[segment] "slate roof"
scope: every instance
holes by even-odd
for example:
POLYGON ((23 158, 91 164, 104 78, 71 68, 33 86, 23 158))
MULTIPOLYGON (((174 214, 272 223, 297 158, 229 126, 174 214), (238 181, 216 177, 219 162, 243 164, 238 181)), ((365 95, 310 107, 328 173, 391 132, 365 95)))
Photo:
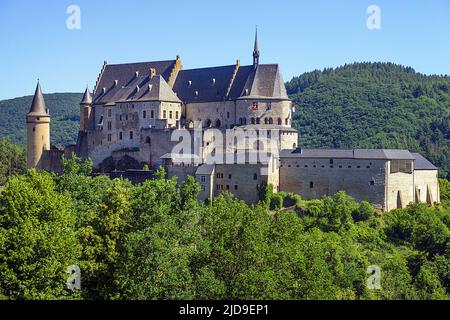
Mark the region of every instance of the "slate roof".
MULTIPOLYGON (((204 102, 210 102, 241 99, 274 99, 289 100, 278 64, 260 64, 256 69, 252 66, 239 66, 235 76, 236 65, 202 68, 179 71, 172 88, 166 87, 163 95, 170 97, 170 101, 181 101, 185 103, 204 102), (174 94, 179 98, 174 100, 174 94)), ((146 99, 142 96, 133 94, 138 85, 141 89, 148 85, 150 80, 149 73, 151 68, 155 69, 157 74, 167 83, 171 72, 175 64, 175 60, 168 61, 105 65, 95 90, 94 99, 94 104, 113 104, 118 101, 125 101, 146 99)))
POLYGON ((239 129, 248 130, 277 130, 285 132, 297 132, 297 130, 291 127, 281 126, 283 125, 269 124, 250 124, 246 125, 242 125, 234 127, 235 130, 239 129))
POLYGON ((37 85, 33 99, 29 113, 31 115, 40 115, 44 116, 48 115, 47 110, 42 92, 41 87, 39 82, 38 81, 37 85))
POLYGON ((199 166, 196 172, 196 175, 209 175, 213 174, 213 173, 215 169, 215 165, 203 164, 199 166))
POLYGON ((157 75, 161 75, 167 83, 170 76, 170 74, 175 64, 176 60, 169 60, 167 61, 147 62, 137 63, 115 64, 106 64, 94 92, 94 103, 99 104, 104 104, 118 101, 124 99, 129 92, 126 90, 121 90, 124 88, 135 88, 137 84, 141 84, 144 80, 149 78, 150 69, 155 69, 157 75), (103 88, 105 88, 107 92, 103 93, 103 88), (136 71, 138 75, 136 78, 136 71))
POLYGON ((429 161, 421 155, 417 153, 412 153, 415 159, 414 168, 416 170, 437 170, 439 169, 435 166, 429 161))
POLYGON ((241 96, 242 98, 255 99, 273 98, 276 99, 289 100, 281 74, 280 67, 276 64, 265 64, 261 65, 258 65, 257 69, 252 72, 247 79, 246 83, 242 89, 241 96), (248 96, 245 92, 246 88, 248 91, 248 96))
POLYGON ((225 66, 185 70, 180 70, 174 83, 173 90, 182 101, 187 103, 192 102, 198 102, 221 101, 226 99, 227 90, 230 83, 236 66, 234 65, 225 66))
POLYGON ((415 160, 415 157, 407 150, 381 149, 300 149, 295 149, 293 150, 283 150, 279 153, 281 158, 326 158, 359 159, 367 159, 396 160, 415 160))
POLYGON ((81 104, 91 104, 92 102, 92 97, 88 87, 87 87, 84 94, 82 99, 81 104))
POLYGON ((143 77, 136 81, 135 85, 123 88, 117 93, 123 98, 119 100, 119 102, 132 101, 155 101, 176 102, 181 103, 180 99, 176 96, 167 83, 161 75, 157 75, 150 78, 149 76, 143 77))

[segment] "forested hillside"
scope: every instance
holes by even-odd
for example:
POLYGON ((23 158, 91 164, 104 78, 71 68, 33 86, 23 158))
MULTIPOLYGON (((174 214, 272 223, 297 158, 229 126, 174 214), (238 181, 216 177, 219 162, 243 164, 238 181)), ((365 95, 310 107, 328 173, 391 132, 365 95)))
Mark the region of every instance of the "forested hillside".
MULTIPOLYGON (((53 94, 44 95, 46 106, 50 109, 50 113, 52 117, 51 130, 51 142, 55 145, 65 145, 75 143, 79 127, 79 103, 82 97, 82 93, 57 93, 53 94)), ((26 141, 26 131, 25 116, 31 106, 33 95, 24 97, 0 101, 0 109, 2 116, 2 120, 0 124, 0 138, 8 137, 13 142, 23 145, 26 141)))
POLYGON ((414 69, 387 63, 358 63, 337 68, 310 72, 294 78, 287 85, 287 90, 294 102, 301 107, 294 117, 294 127, 299 130, 300 145, 304 147, 320 147, 347 148, 351 147, 372 148, 406 148, 423 154, 439 167, 441 176, 449 178, 450 164, 450 77, 426 76, 415 72, 414 69))

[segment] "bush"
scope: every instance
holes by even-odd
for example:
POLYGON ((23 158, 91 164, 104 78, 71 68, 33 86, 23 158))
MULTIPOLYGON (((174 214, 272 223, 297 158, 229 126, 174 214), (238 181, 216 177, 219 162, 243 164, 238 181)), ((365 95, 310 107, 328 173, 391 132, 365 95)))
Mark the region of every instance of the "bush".
POLYGON ((372 205, 368 202, 366 201, 362 201, 359 205, 357 209, 352 214, 353 219, 357 222, 362 221, 366 221, 370 219, 373 215, 374 213, 374 209, 372 205))
POLYGON ((283 196, 284 195, 276 193, 278 194, 273 194, 271 198, 270 207, 271 210, 278 210, 283 208, 283 196))

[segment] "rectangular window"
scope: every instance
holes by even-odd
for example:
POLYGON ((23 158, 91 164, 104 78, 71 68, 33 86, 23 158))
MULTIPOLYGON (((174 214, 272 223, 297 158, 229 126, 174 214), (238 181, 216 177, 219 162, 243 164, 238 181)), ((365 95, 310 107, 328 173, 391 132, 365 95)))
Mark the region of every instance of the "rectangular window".
POLYGON ((201 182, 206 182, 206 176, 201 176, 201 182))
POLYGON ((201 191, 204 192, 206 191, 206 188, 204 184, 201 184, 201 191))
POLYGON ((234 185, 234 190, 238 190, 238 185, 234 185))
POLYGON ((167 115, 166 110, 163 110, 163 119, 166 119, 167 117, 167 115))
POLYGON ((122 115, 119 116, 120 121, 122 121, 122 115))
POLYGON ((226 185, 226 190, 230 190, 230 186, 228 185, 226 185))
POLYGON ((147 113, 145 109, 143 112, 143 118, 146 119, 147 113))
POLYGON ((373 179, 371 182, 370 180, 370 185, 373 186, 375 185, 375 181, 373 179))
POLYGON ((412 161, 410 160, 392 160, 391 163, 390 173, 395 173, 399 172, 406 173, 412 173, 412 161))
POLYGON ((112 110, 110 109, 108 109, 108 117, 111 117, 112 115, 112 110))
POLYGON ((311 189, 314 188, 314 183, 312 182, 310 182, 310 187, 311 189))
POLYGON ((129 136, 131 141, 132 139, 133 141, 133 131, 130 131, 129 136))
POLYGON ((110 121, 109 120, 107 124, 107 128, 110 132, 112 129, 112 122, 110 121))
POLYGON ((151 110, 150 117, 152 120, 154 117, 154 112, 155 111, 151 110))
POLYGON ((107 141, 110 142, 112 141, 112 136, 113 135, 109 134, 107 136, 107 141))
POLYGON ((176 119, 179 119, 179 113, 180 112, 176 111, 176 119))
POLYGON ((172 119, 173 115, 173 112, 171 111, 169 111, 169 119, 172 119))
POLYGON ((228 179, 232 179, 232 175, 230 173, 228 176, 228 179))

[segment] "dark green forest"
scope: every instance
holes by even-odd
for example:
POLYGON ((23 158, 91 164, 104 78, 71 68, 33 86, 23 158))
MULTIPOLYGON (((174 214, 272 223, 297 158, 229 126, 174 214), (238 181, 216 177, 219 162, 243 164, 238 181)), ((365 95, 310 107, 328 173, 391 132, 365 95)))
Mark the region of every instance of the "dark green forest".
POLYGON ((177 299, 329 299, 333 300, 400 299, 450 299, 450 182, 441 179, 442 205, 431 207, 424 204, 416 204, 384 214, 378 212, 367 202, 358 203, 343 192, 317 200, 305 201, 299 195, 280 193, 261 192, 261 200, 257 206, 250 206, 226 193, 207 203, 196 201, 200 186, 192 177, 178 186, 176 179, 166 180, 164 170, 157 171, 154 179, 135 186, 126 180, 91 175, 92 163, 73 159, 65 162, 65 172, 59 176, 46 172, 26 171, 21 161, 10 161, 20 157, 20 151, 3 142, 0 146, 0 163, 7 166, 5 172, 17 172, 8 178, 0 193, 0 299, 104 299, 108 300, 177 299), (68 266, 79 266, 81 273, 81 290, 67 290, 68 266), (372 287, 373 265, 379 268, 379 287, 372 287), (15 156, 5 157, 4 148, 13 152, 15 156))
MULTIPOLYGON (((304 147, 335 148, 405 148, 415 152, 420 152, 440 168, 440 176, 450 178, 450 76, 428 76, 415 72, 413 68, 387 63, 356 63, 333 69, 309 72, 294 78, 286 84, 289 95, 299 107, 294 116, 293 125, 299 132, 300 145, 304 147)), ((67 145, 75 142, 79 125, 79 102, 82 95, 76 93, 46 94, 45 99, 53 117, 51 129, 52 143, 56 145, 67 145)), ((32 96, 8 100, 0 101, 0 108, 3 114, 3 120, 0 126, 0 138, 7 137, 13 142, 24 145, 25 139, 25 128, 24 119, 32 100, 32 96)))
POLYGON ((416 72, 411 68, 389 63, 357 63, 337 68, 310 72, 294 78, 286 85, 290 96, 299 107, 299 111, 294 116, 293 126, 299 130, 300 145, 304 147, 359 148, 402 148, 421 153, 440 168, 440 176, 450 178, 450 76, 427 76, 416 72))
MULTIPOLYGON (((45 94, 44 99, 52 117, 51 121, 51 140, 52 144, 62 146, 76 143, 77 134, 79 129, 79 104, 82 98, 82 93, 56 93, 54 94, 45 94)), ((33 96, 24 97, 0 101, 0 109, 2 113, 2 122, 0 126, 0 138, 6 138, 15 143, 21 145, 25 145, 26 141, 26 128, 25 117, 30 108, 32 102, 33 96)))

